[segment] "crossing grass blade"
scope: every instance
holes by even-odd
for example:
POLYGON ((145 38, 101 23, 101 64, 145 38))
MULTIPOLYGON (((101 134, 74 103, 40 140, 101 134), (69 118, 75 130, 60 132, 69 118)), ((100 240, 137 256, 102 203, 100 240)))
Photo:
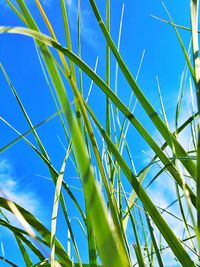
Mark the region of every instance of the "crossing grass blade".
MULTIPOLYGON (((180 187, 184 187, 183 186, 182 180, 173 164, 163 152, 156 143, 151 136, 142 125, 120 100, 101 79, 97 74, 80 59, 67 49, 63 47, 53 39, 45 35, 33 30, 23 28, 15 27, 12 28, 8 27, 0 27, 0 32, 7 33, 15 33, 27 35, 40 40, 40 42, 44 42, 44 43, 57 49, 63 53, 76 63, 80 67, 83 69, 86 74, 94 80, 94 81, 106 94, 115 104, 135 127, 146 141, 151 147, 155 152, 160 159, 167 168, 179 185, 180 187)), ((189 172, 195 180, 194 170, 197 169, 193 165, 194 161, 189 158, 187 152, 180 155, 177 151, 176 145, 178 142, 174 135, 167 130, 166 136, 170 136, 171 144, 168 143, 169 147, 173 143, 176 150, 177 156, 182 162, 186 162, 191 163, 190 168, 192 165, 194 168, 192 169, 193 175, 189 172)), ((194 207, 196 206, 196 196, 186 183, 186 189, 188 190, 189 196, 194 207)), ((66 91, 62 92, 64 93, 58 92, 63 108, 65 107, 66 97, 66 91)), ((60 88, 57 89, 60 91, 60 88)))
MULTIPOLYGON (((23 216, 24 218, 32 228, 38 232, 42 237, 45 243, 49 246, 50 242, 51 235, 47 228, 33 215, 22 207, 15 203, 11 201, 10 202, 14 204, 23 216)), ((66 264, 68 265, 66 266, 71 266, 72 263, 61 244, 56 240, 56 245, 57 255, 61 261, 62 262, 66 264)), ((3 208, 11 212, 12 212, 8 204, 8 200, 4 198, 0 197, 0 204, 1 208, 3 208)), ((4 225, 7 225, 8 228, 15 229, 14 227, 9 224, 4 222, 4 225)), ((17 228, 16 233, 20 231, 17 228)), ((29 233, 24 232, 28 235, 29 237, 29 233)), ((1 219, 1 223, 2 225, 2 221, 1 219)))

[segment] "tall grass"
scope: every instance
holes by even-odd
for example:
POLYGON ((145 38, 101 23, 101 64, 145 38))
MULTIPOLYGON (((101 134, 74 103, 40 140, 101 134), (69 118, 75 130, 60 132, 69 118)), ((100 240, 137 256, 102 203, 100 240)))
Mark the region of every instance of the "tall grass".
MULTIPOLYGON (((94 0, 90 0, 90 7, 106 45, 105 50, 105 77, 99 77, 97 62, 94 70, 81 58, 84 47, 81 43, 81 1, 78 1, 77 18, 77 56, 74 51, 67 6, 64 0, 57 1, 60 6, 66 43, 61 44, 42 2, 35 0, 36 7, 49 34, 42 33, 40 26, 33 16, 32 11, 23 0, 16 0, 15 5, 11 0, 6 0, 7 4, 23 23, 25 27, 11 27, 4 25, 0 27, 0 31, 5 39, 7 33, 24 35, 34 40, 37 53, 35 60, 39 61, 46 84, 55 105, 55 113, 53 117, 57 116, 62 128, 67 146, 59 171, 53 165, 54 159, 49 156, 48 149, 37 131, 39 127, 47 123, 52 117, 34 125, 23 101, 12 83, 12 79, 1 64, 1 70, 30 128, 22 134, 4 118, 0 120, 19 136, 0 149, 1 153, 23 139, 41 160, 48 170, 55 187, 54 201, 52 209, 51 229, 49 229, 32 214, 3 194, 0 199, 1 213, 0 224, 12 232, 16 240, 23 259, 21 266, 106 266, 110 267, 129 266, 168 266, 169 260, 175 265, 179 264, 186 267, 199 266, 200 236, 200 163, 199 100, 198 12, 198 1, 190 0, 191 27, 186 27, 176 24, 165 6, 170 21, 158 19, 172 26, 182 49, 186 64, 182 76, 175 120, 176 129, 172 131, 169 126, 168 117, 162 96, 162 89, 157 78, 161 112, 160 116, 140 87, 137 81, 144 55, 142 57, 137 77, 134 78, 120 52, 121 34, 123 30, 124 6, 122 8, 119 30, 118 44, 116 45, 111 36, 112 8, 111 2, 107 0, 105 10, 106 16, 105 23, 94 0), (131 140, 126 136, 130 128, 135 129, 152 150, 154 154, 146 165, 138 171, 138 166, 135 166, 131 140), (175 188, 175 197, 167 208, 157 205, 149 193, 149 187, 156 186, 159 191, 159 181, 164 178, 175 188), (179 121, 187 80, 193 79, 191 93, 195 89, 198 109, 193 105, 191 113, 181 126, 179 121), (66 166, 72 158, 77 175, 80 179, 84 198, 83 204, 66 181, 66 166), (161 145, 148 129, 134 114, 134 109, 131 111, 133 94, 139 104, 162 137, 161 145), (105 120, 99 121, 97 110, 93 110, 88 100, 95 83, 105 97, 105 120), (119 69, 132 90, 128 106, 118 95, 119 69), (77 219, 87 244, 83 252, 80 248, 82 241, 75 230, 67 209, 73 205, 77 219), (191 32, 193 61, 192 62, 179 33, 180 28, 191 32), (57 228, 60 218, 59 205, 62 212, 63 226, 68 234, 64 237, 65 245, 58 240, 57 228), (192 148, 187 150, 180 142, 180 136, 185 129, 189 130, 189 137, 192 141, 192 148), (11 224, 5 210, 14 214, 21 224, 21 227, 11 224), (85 94, 84 76, 92 80, 88 95, 85 94), (74 98, 74 106, 70 102, 67 91, 68 83, 74 98), (111 54, 115 61, 115 73, 111 73, 111 54), (176 234, 176 224, 181 228, 182 237, 176 234), (115 77, 115 89, 111 88, 111 76, 115 77), (29 134, 33 135, 37 145, 28 139, 29 134), (82 261, 87 255, 88 261, 82 261)), ((15 259, 7 259, 6 255, 0 258, 9 265, 16 266, 15 259)), ((171 188, 168 188, 168 195, 172 195, 171 188)), ((19 37, 13 35, 14 40, 19 37)))

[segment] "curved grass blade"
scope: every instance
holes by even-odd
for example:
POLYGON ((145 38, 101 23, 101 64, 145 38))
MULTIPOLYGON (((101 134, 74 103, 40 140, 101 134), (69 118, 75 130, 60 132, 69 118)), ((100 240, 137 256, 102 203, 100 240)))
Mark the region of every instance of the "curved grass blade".
MULTIPOLYGON (((24 34, 38 39, 48 45, 52 46, 57 49, 61 51, 70 58, 86 72, 100 87, 112 100, 137 129, 143 137, 156 153, 161 160, 167 167, 169 171, 181 187, 183 186, 182 181, 179 175, 174 166, 168 158, 159 147, 150 135, 134 116, 129 111, 126 107, 109 88, 86 64, 67 49, 63 47, 51 38, 38 32, 28 29, 16 27, 0 27, 0 32, 9 32, 13 33, 24 34)), ((186 189, 187 189, 193 205, 196 206, 196 197, 190 188, 186 184, 186 189)), ((66 98, 66 94, 64 91, 60 96, 63 103, 63 109, 65 106, 66 98)), ((192 162, 189 158, 185 159, 185 155, 182 156, 184 157, 180 157, 181 160, 187 162, 192 162)), ((170 134, 170 137, 174 144, 177 142, 176 138, 170 134)), ((192 175, 191 175, 193 177, 197 177, 192 175)), ((190 165, 191 166, 194 164, 190 165)), ((193 171, 194 173, 194 168, 193 171)))

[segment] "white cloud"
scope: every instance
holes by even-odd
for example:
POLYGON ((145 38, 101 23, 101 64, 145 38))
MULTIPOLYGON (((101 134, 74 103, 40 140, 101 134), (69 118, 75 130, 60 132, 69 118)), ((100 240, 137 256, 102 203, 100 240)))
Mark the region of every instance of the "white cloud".
POLYGON ((12 165, 9 161, 5 159, 1 159, 0 162, 0 196, 6 198, 15 202, 23 207, 29 211, 35 214, 38 209, 39 205, 39 201, 34 192, 30 190, 21 182, 17 178, 14 169, 12 165))

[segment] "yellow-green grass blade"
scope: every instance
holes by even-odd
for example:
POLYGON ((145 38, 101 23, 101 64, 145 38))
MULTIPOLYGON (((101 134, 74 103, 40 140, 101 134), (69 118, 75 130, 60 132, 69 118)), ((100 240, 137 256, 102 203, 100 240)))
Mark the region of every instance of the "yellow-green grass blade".
MULTIPOLYGON (((40 234, 47 244, 49 247, 51 236, 51 235, 47 228, 33 215, 25 209, 19 205, 9 200, 10 203, 13 203, 23 216, 24 218, 33 229, 34 229, 40 234)), ((62 246, 59 242, 60 241, 56 240, 56 249, 58 258, 64 263, 67 265, 65 266, 71 266, 72 263, 70 259, 62 246)), ((4 198, 0 197, 0 206, 5 209, 11 212, 13 212, 8 204, 8 200, 4 198)), ((16 228, 7 223, 6 223, 8 228, 11 229, 16 229, 16 228)), ((27 235, 29 235, 28 232, 27 235)), ((1 223, 2 225, 2 220, 1 223)))
POLYGON ((123 158, 118 151, 117 148, 112 142, 108 136, 95 117, 92 111, 88 109, 90 113, 90 114, 95 122, 95 123, 99 129, 110 150, 113 154, 124 173, 143 204, 143 205, 145 209, 149 214, 156 225, 160 232, 163 236, 176 256, 177 258, 183 266, 195 266, 194 262, 192 260, 189 255, 183 247, 180 242, 166 222, 158 211, 157 209, 141 185, 128 166, 123 158))
MULTIPOLYGON (((73 51, 72 46, 70 30, 69 24, 68 13, 66 7, 66 1, 64 0, 60 0, 61 10, 62 8, 62 14, 63 22, 65 30, 66 43, 69 50, 72 51, 73 51)), ((76 83, 76 76, 75 67, 73 61, 70 60, 70 66, 72 73, 73 76, 76 83)))
MULTIPOLYGON (((106 188, 108 197, 110 202, 111 209, 115 224, 118 230, 118 234, 120 235, 120 230, 117 222, 117 218, 115 208, 115 204, 116 203, 112 204, 112 200, 109 193, 109 189, 103 167, 101 163, 101 161, 99 153, 97 144, 88 119, 87 120, 87 115, 84 109, 84 105, 82 103, 82 99, 79 94, 76 84, 74 84, 73 76, 72 76, 70 72, 67 76, 71 86, 75 91, 76 97, 79 96, 79 104, 81 105, 82 109, 82 113, 85 117, 84 118, 86 123, 88 127, 87 127, 93 148, 101 174, 102 177, 106 188)), ((42 45, 39 41, 39 46, 41 45, 41 51, 48 70, 53 83, 56 89, 57 94, 59 99, 66 98, 65 93, 66 95, 65 89, 59 74, 58 73, 57 69, 52 60, 52 56, 50 52, 45 45, 42 45)), ((27 7, 23 1, 19 0, 17 0, 18 3, 27 21, 28 26, 32 29, 38 30, 38 28, 27 7)), ((51 28, 51 32, 53 31, 52 27, 49 28, 51 28)), ((45 19, 48 20, 47 16, 45 19)), ((115 201, 114 198, 113 201, 115 201)), ((48 23, 49 25, 49 20, 48 23)))
MULTIPOLYGON (((134 92, 138 100, 158 130, 171 148, 172 145, 171 142, 172 139, 177 155, 178 156, 187 156, 187 153, 177 140, 172 134, 173 133, 169 132, 165 124, 161 118, 159 116, 144 94, 143 93, 131 74, 128 68, 124 62, 115 45, 109 33, 108 32, 99 12, 94 0, 90 0, 90 3, 97 21, 106 40, 106 41, 109 45, 115 57, 118 62, 120 68, 130 86, 134 92)), ((196 165, 193 161, 189 160, 190 161, 181 160, 181 161, 183 165, 193 177, 196 177, 195 172, 196 174, 196 165)))
MULTIPOLYGON (((89 220, 87 220, 87 226, 86 224, 87 230, 87 238, 89 254, 89 260, 91 267, 97 267, 97 250, 95 236, 94 231, 94 227, 93 222, 92 222, 89 220)), ((78 32, 77 30, 78 48, 78 57, 81 58, 81 2, 82 1, 78 0, 77 17, 77 26, 78 32)), ((85 125, 82 125, 81 120, 79 123, 80 130, 83 131, 84 140, 87 148, 89 158, 91 159, 91 155, 88 141, 87 129, 85 125)), ((81 68, 79 68, 79 88, 80 94, 83 98, 83 77, 81 68)), ((89 218, 89 213, 90 211, 87 205, 86 206, 86 218, 89 218)))
MULTIPOLYGON (((98 226, 97 227, 94 223, 96 229, 101 229, 102 233, 104 233, 103 235, 99 234, 98 235, 99 231, 94 231, 97 235, 98 244, 98 248, 100 251, 100 256, 102 257, 102 261, 105 262, 105 266, 108 265, 108 257, 109 259, 109 264, 110 262, 110 255, 109 251, 111 254, 115 255, 115 258, 113 258, 113 266, 117 266, 116 264, 121 262, 123 266, 128 266, 128 261, 122 240, 116 245, 115 240, 112 231, 110 236, 110 232, 111 230, 109 224, 104 222, 103 226, 99 224, 98 220, 97 221, 98 216, 97 216, 95 220, 96 221, 98 226), (111 249, 113 250, 104 251, 102 246, 103 242, 103 236, 105 235, 104 231, 102 231, 102 229, 106 230, 108 238, 109 237, 106 241, 112 243, 108 246, 113 248, 111 249), (121 254, 119 257, 119 249, 121 254)), ((69 104, 66 96, 65 89, 64 91, 61 83, 61 87, 58 86, 61 81, 57 74, 57 78, 58 78, 55 82, 55 78, 54 78, 57 73, 57 71, 56 70, 56 74, 52 72, 54 64, 52 64, 52 60, 48 62, 49 71, 50 71, 55 86, 56 85, 58 96, 60 100, 61 104, 64 109, 65 116, 66 115, 66 109, 69 108, 69 104)), ((25 17, 27 16, 27 20, 31 27, 37 30, 37 28, 34 23, 34 22, 23 2, 19 0, 17 0, 18 3, 23 12, 25 17)), ((96 198, 97 196, 97 200, 94 204, 98 206, 100 205, 101 210, 103 213, 104 220, 107 221, 107 217, 104 209, 101 203, 101 199, 97 192, 96 198)), ((68 119, 68 126, 73 127, 73 125, 71 125, 71 120, 73 117, 66 116, 67 121, 68 119)), ((93 177, 92 172, 90 178, 91 182, 92 182, 93 177)), ((84 167, 81 171, 85 170, 85 167, 90 167, 89 166, 85 165, 87 166, 81 166, 84 167)), ((72 143, 76 143, 77 139, 77 137, 73 137, 76 141, 72 143)), ((83 144, 79 140, 78 145, 83 144)), ((46 57, 46 61, 50 60, 48 59, 50 58, 46 57)), ((48 51, 45 51, 45 56, 48 52, 49 55, 48 51)), ((80 153, 80 152, 77 148, 78 154, 80 153)), ((45 49, 45 46, 43 46, 43 49, 45 49)), ((82 158, 80 163, 82 164, 82 158)), ((71 131, 74 129, 72 127, 71 131)), ((73 134, 75 134, 74 131, 73 134)), ((84 149, 80 149, 83 150, 82 153, 84 149)), ((96 214, 99 215, 99 213, 96 214)), ((76 133, 77 135, 77 130, 76 133)), ((83 173, 82 174, 84 177, 83 173)))

